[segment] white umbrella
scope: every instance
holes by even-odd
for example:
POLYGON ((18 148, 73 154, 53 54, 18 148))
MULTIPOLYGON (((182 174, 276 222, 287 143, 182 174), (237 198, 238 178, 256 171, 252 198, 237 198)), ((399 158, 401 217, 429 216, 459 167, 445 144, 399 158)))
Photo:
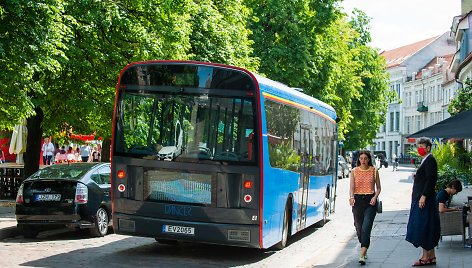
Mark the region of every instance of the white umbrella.
POLYGON ((10 144, 9 153, 12 154, 16 154, 17 156, 16 163, 18 164, 22 164, 24 163, 23 158, 23 154, 26 150, 27 136, 26 119, 23 119, 21 124, 16 125, 14 128, 10 144))

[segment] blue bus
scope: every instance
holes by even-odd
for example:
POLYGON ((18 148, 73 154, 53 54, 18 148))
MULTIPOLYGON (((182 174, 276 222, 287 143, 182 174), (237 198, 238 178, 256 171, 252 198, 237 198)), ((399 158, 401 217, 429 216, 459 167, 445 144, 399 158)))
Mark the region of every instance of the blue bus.
POLYGON ((114 232, 121 234, 154 238, 159 242, 189 241, 258 248, 284 248, 290 236, 311 225, 324 222, 334 208, 337 174, 337 137, 336 114, 332 107, 295 89, 237 67, 211 63, 187 61, 147 61, 129 64, 122 71, 117 85, 113 126, 112 155, 112 203, 114 232))

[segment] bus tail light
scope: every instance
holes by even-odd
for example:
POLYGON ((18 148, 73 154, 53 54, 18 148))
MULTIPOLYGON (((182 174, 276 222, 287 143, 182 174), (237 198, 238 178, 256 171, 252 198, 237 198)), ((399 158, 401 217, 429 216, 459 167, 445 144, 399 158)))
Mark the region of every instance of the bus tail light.
POLYGON ((126 174, 127 173, 123 170, 118 170, 117 175, 117 177, 121 179, 125 178, 126 174))
POLYGON ((251 189, 253 185, 252 181, 248 180, 247 179, 244 183, 244 188, 249 189, 251 189))

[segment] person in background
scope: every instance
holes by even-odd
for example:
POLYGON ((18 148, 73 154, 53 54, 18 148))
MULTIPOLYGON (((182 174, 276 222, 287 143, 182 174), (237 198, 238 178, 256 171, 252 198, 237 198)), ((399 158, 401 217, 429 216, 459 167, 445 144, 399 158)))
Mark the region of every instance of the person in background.
POLYGON ((449 207, 449 202, 452 196, 462 191, 462 185, 460 181, 456 179, 454 180, 453 180, 447 184, 446 189, 444 189, 439 192, 438 193, 436 197, 438 205, 438 209, 440 213, 455 211, 462 211, 463 221, 464 226, 466 227, 470 224, 467 220, 467 214, 470 209, 468 206, 458 207, 449 207))
POLYGON ((62 154, 66 154, 65 146, 63 145, 60 150, 59 153, 62 154))
POLYGON ((436 197, 438 204, 438 209, 440 213, 453 211, 462 210, 462 208, 449 208, 448 204, 451 197, 456 194, 462 191, 462 185, 460 181, 458 180, 453 180, 447 184, 446 189, 439 191, 436 197))
POLYGON ((82 161, 83 162, 88 162, 90 155, 90 148, 86 143, 84 146, 83 144, 81 148, 80 149, 80 153, 82 161))
POLYGON ((101 155, 97 148, 98 147, 94 147, 93 149, 92 156, 92 161, 95 162, 100 162, 101 155))
POLYGON ((406 241, 410 242, 413 246, 422 248, 422 257, 412 265, 419 266, 432 265, 436 264, 436 259, 434 247, 438 246, 440 235, 440 226, 438 206, 436 201, 435 188, 438 176, 436 159, 431 153, 432 142, 427 138, 420 138, 418 142, 418 154, 423 158, 414 178, 412 193, 412 197, 406 236, 406 241))
POLYGON ((55 150, 54 146, 49 140, 49 138, 44 138, 44 142, 42 146, 43 164, 46 165, 51 165, 52 163, 52 158, 55 150))
POLYGON ((5 155, 2 149, 0 147, 0 164, 3 163, 5 163, 5 155))
POLYGON ((378 170, 373 166, 371 153, 368 151, 359 151, 359 156, 357 160, 356 166, 351 173, 350 182, 350 196, 349 201, 351 206, 354 219, 354 224, 359 242, 361 243, 361 250, 359 260, 360 265, 365 265, 367 251, 370 245, 370 236, 377 210, 376 203, 381 190, 380 180, 378 170))

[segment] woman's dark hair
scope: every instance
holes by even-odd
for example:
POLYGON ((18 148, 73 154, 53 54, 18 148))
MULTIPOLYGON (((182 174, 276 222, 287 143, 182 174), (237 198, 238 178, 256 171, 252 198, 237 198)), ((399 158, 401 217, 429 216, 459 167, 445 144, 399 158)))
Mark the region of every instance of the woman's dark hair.
POLYGON ((356 161, 356 166, 360 166, 361 165, 360 161, 360 157, 363 153, 364 154, 368 157, 368 164, 369 166, 373 166, 372 160, 372 156, 370 151, 366 150, 360 150, 358 154, 357 163, 356 161))
POLYGON ((457 193, 462 191, 462 185, 460 181, 456 179, 451 181, 447 184, 446 188, 447 187, 450 188, 455 189, 457 193))

